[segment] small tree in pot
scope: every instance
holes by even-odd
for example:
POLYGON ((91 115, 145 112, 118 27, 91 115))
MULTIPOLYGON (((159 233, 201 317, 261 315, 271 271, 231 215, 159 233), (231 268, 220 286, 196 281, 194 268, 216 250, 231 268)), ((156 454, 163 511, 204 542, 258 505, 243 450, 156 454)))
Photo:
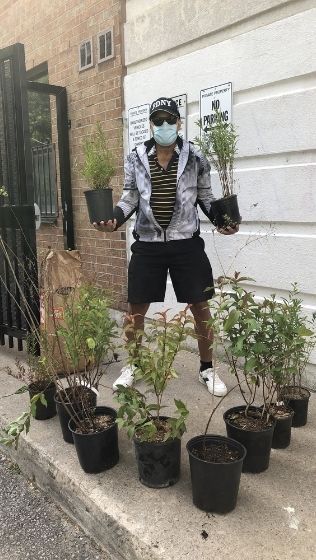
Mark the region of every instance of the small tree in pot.
POLYGON ((90 223, 113 220, 113 199, 112 190, 108 185, 115 172, 114 158, 112 153, 108 148, 105 134, 99 122, 94 133, 91 137, 85 137, 83 145, 84 161, 81 172, 90 185, 90 190, 84 192, 88 208, 90 223))
MULTIPOLYGON (((247 292, 240 284, 244 279, 236 272, 234 278, 224 278, 219 279, 220 302, 219 307, 221 330, 221 336, 224 350, 232 372, 235 376, 245 404, 228 410, 224 415, 228 436, 242 443, 247 448, 247 455, 243 465, 243 470, 250 472, 260 472, 268 468, 274 427, 275 423, 269 412, 273 395, 272 390, 265 390, 269 385, 267 380, 270 376, 275 360, 275 353, 278 347, 276 325, 274 318, 274 311, 270 306, 270 300, 259 302, 251 292, 247 292)), ((214 304, 211 299, 210 304, 212 309, 214 304)), ((213 316, 209 321, 212 326, 213 316)))
POLYGON ((99 472, 115 465, 118 460, 118 450, 116 418, 116 411, 108 407, 96 407, 96 396, 98 387, 106 366, 114 360, 115 354, 112 339, 116 335, 115 323, 110 317, 107 294, 103 290, 91 285, 85 285, 80 288, 79 297, 72 300, 68 298, 65 310, 63 326, 57 327, 57 335, 59 340, 63 342, 68 360, 72 365, 72 370, 66 373, 68 387, 65 387, 57 375, 56 382, 58 387, 57 402, 57 407, 65 440, 71 442, 72 438, 75 444, 81 466, 87 472, 99 472), (82 362, 84 367, 80 369, 82 362))
POLYGON ((310 391, 302 385, 302 378, 305 372, 308 360, 311 352, 316 344, 316 335, 314 323, 315 319, 315 313, 312 320, 309 320, 305 314, 303 308, 302 300, 299 296, 298 285, 294 283, 293 288, 289 295, 289 299, 285 301, 286 312, 284 315, 284 329, 288 347, 287 374, 286 378, 280 387, 278 399, 284 401, 294 412, 292 427, 298 427, 303 426, 307 423, 308 406, 310 395, 310 391))
POLYGON ((51 354, 48 341, 44 333, 40 333, 37 331, 32 331, 27 337, 26 341, 27 345, 27 354, 25 362, 16 359, 16 370, 8 366, 7 373, 20 380, 25 383, 12 395, 5 395, 8 397, 25 393, 29 393, 30 400, 28 409, 17 418, 4 428, 2 437, 0 437, 0 443, 10 446, 14 444, 17 449, 20 435, 24 432, 28 434, 30 427, 32 418, 39 420, 46 420, 56 416, 56 407, 54 398, 56 391, 54 380, 52 355, 51 354))
POLYGON ((31 332, 27 338, 27 356, 25 364, 17 360, 16 362, 18 377, 22 380, 26 381, 31 400, 35 395, 39 394, 43 395, 36 402, 36 410, 33 418, 39 420, 45 420, 51 418, 56 415, 56 406, 54 398, 56 391, 53 372, 53 361, 49 341, 44 333, 36 332, 38 333, 31 332))
POLYGON ((209 160, 211 165, 217 171, 222 189, 222 198, 215 200, 211 202, 211 218, 218 227, 234 226, 241 222, 241 218, 238 205, 237 196, 234 192, 234 181, 233 174, 235 158, 237 153, 237 135, 233 124, 224 122, 220 109, 215 112, 215 120, 213 125, 207 128, 203 128, 201 120, 197 123, 201 130, 202 136, 195 139, 205 157, 209 160))
MULTIPOLYGON (((117 420, 119 428, 126 428, 128 436, 134 440, 140 480, 144 485, 154 488, 160 488, 172 485, 178 481, 180 474, 181 437, 186 429, 185 424, 188 413, 186 406, 180 400, 174 399, 177 413, 172 417, 161 415, 163 407, 163 397, 169 381, 177 376, 173 363, 184 342, 188 336, 196 336, 192 326, 194 322, 188 314, 188 308, 168 320, 167 311, 156 314, 157 318, 146 328, 146 333, 138 331, 135 335, 134 340, 128 343, 129 363, 138 365, 135 374, 135 380, 143 380, 150 390, 143 393, 132 387, 126 388, 122 386, 118 388, 117 399, 120 405, 117 420), (148 396, 149 391, 155 396, 154 402, 150 401, 148 396), (141 336, 145 341, 141 343, 141 336)), ((133 327, 134 319, 131 315, 128 329, 133 327)))
MULTIPOLYGON (((212 410, 203 434, 194 437, 188 441, 187 446, 189 457, 193 498, 193 502, 199 509, 210 512, 227 513, 235 508, 237 501, 239 486, 243 463, 246 455, 246 449, 242 444, 228 437, 208 433, 211 421, 216 411, 226 397, 239 385, 241 389, 242 381, 238 379, 238 383, 223 397, 216 404, 212 395, 212 410)), ((213 358, 213 366, 216 367, 219 346, 224 344, 226 336, 224 326, 230 304, 230 294, 225 292, 225 279, 219 277, 214 297, 208 302, 211 309, 211 318, 209 322, 213 332, 212 354, 213 358)), ((236 286, 243 278, 234 279, 236 286)))

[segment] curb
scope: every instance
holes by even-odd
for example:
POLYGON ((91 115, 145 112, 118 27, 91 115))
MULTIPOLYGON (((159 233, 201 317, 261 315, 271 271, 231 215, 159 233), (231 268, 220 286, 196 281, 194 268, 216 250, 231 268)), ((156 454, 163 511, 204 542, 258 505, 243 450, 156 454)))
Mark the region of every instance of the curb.
MULTIPOLYGON (((18 450, 0 447, 8 456, 19 465, 22 473, 37 486, 52 498, 55 503, 78 525, 82 528, 85 533, 97 543, 112 560, 162 560, 162 556, 156 554, 151 547, 145 545, 126 528, 118 512, 117 517, 107 510, 107 503, 102 509, 93 497, 93 493, 89 492, 89 488, 76 480, 63 470, 61 465, 48 454, 45 449, 31 440, 30 436, 21 436, 18 450)), ((6 425, 2 416, 0 422, 1 426, 6 425)))

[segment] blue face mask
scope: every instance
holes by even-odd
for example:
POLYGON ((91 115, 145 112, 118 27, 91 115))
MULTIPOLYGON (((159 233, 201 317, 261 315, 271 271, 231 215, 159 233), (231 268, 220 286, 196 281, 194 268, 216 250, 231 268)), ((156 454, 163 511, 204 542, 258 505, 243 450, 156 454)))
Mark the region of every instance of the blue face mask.
POLYGON ((161 126, 153 126, 153 135, 154 139, 159 145, 164 146, 168 146, 173 144, 176 140, 178 135, 177 128, 177 124, 170 125, 165 120, 161 126))

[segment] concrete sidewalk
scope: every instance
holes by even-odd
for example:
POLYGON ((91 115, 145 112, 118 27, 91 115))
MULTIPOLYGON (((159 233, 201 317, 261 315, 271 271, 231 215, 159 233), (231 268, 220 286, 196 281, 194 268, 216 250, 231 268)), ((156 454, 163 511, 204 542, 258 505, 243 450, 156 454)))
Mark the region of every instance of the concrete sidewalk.
MULTIPOLYGON (((99 543, 113 560, 176 560, 184 558, 198 560, 229 560, 241 558, 245 560, 313 560, 316 556, 316 476, 315 452, 316 446, 316 398, 311 396, 309 422, 304 428, 292 429, 292 444, 287 450, 272 450, 270 468, 260 475, 242 474, 237 508, 228 515, 207 514, 196 509, 192 503, 189 466, 185 443, 191 436, 202 433, 211 407, 211 397, 197 379, 198 358, 194 353, 182 352, 177 361, 177 368, 181 379, 171 381, 166 401, 171 404, 174 396, 187 402, 190 412, 188 430, 183 439, 182 475, 179 483, 170 489, 152 490, 141 485, 138 480, 133 446, 124 433, 120 433, 120 462, 114 469, 99 475, 87 475, 80 469, 74 447, 63 442, 57 418, 43 422, 33 421, 30 434, 21 440, 18 451, 11 453, 23 472, 45 491, 99 543)), ((15 352, 2 348, 0 356, 0 396, 13 392, 22 384, 6 373, 5 366, 14 364, 15 352)), ((0 400, 0 423, 2 427, 26 408, 27 395, 20 395, 0 400)), ((234 390, 224 401, 214 417, 211 432, 225 435, 225 426, 221 416, 226 409, 242 402, 238 392, 234 390)), ((103 388, 98 403, 115 405, 111 388, 103 388)), ((103 382, 110 386, 118 374, 121 364, 114 364, 103 382)), ((218 369, 230 388, 234 383, 223 363, 218 369)))

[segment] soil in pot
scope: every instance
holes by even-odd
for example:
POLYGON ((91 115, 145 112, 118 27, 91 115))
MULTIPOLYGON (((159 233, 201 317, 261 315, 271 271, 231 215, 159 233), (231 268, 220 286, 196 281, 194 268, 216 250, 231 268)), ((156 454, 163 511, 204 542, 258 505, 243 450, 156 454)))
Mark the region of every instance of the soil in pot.
POLYGON ((103 188, 105 189, 89 190, 84 192, 86 200, 89 215, 90 223, 113 220, 113 192, 111 188, 103 188))
POLYGON ((167 417, 160 417, 160 420, 156 437, 156 441, 141 441, 136 437, 134 438, 135 452, 138 465, 139 479, 142 484, 151 488, 165 488, 173 485, 179 480, 180 476, 181 448, 181 440, 178 438, 163 441, 164 439, 167 427, 167 417))
POLYGON ((241 215, 240 217, 238 202, 236 193, 231 196, 212 201, 211 204, 211 209, 213 213, 217 227, 221 227, 234 226, 237 224, 241 223, 241 215))
POLYGON ((272 448, 277 449, 282 449, 288 447, 290 443, 291 439, 291 433, 292 419, 295 412, 285 405, 273 405, 270 410, 271 415, 272 415, 276 422, 273 434, 272 444, 272 448))
POLYGON ((69 428, 72 434, 80 465, 86 473, 100 473, 113 467, 119 462, 118 435, 118 428, 115 421, 117 416, 116 411, 109 407, 101 406, 95 408, 93 423, 85 420, 85 428, 80 428, 75 425, 73 420, 69 420, 69 428))
POLYGON ((226 513, 233 510, 236 506, 237 499, 243 462, 246 455, 246 450, 244 446, 238 442, 223 436, 210 435, 202 436, 193 437, 187 444, 187 450, 189 454, 193 500, 194 505, 203 511, 221 513, 226 513))
POLYGON ((311 394, 309 390, 304 387, 288 386, 283 388, 282 394, 282 398, 286 403, 294 412, 292 423, 292 427, 301 427, 306 425, 307 421, 309 400, 311 394))
POLYGON ((226 424, 227 436, 237 441, 246 447, 247 453, 246 457, 243 463, 243 472, 249 472, 258 473, 267 469, 269 465, 270 455, 275 421, 271 416, 267 421, 267 418, 262 418, 262 409, 255 407, 249 407, 248 416, 245 416, 245 412, 246 406, 239 406, 227 410, 224 414, 224 420, 226 424))
POLYGON ((39 399, 36 404, 36 409, 35 420, 44 420, 52 418, 56 415, 56 406, 54 396, 55 398, 56 388, 53 382, 45 381, 47 382, 35 383, 31 383, 29 386, 29 393, 31 398, 37 394, 43 393, 47 402, 47 406, 43 405, 39 399))
MULTIPOLYGON (((69 409, 75 413, 81 415, 83 408, 94 408, 97 403, 97 396, 95 392, 88 388, 83 386, 76 386, 76 406, 74 403, 73 387, 67 387, 63 393, 63 399, 66 404, 68 404, 69 409)), ((73 443, 73 436, 68 426, 71 416, 67 409, 64 405, 58 392, 55 397, 56 406, 61 428, 64 441, 68 443, 73 443)))

